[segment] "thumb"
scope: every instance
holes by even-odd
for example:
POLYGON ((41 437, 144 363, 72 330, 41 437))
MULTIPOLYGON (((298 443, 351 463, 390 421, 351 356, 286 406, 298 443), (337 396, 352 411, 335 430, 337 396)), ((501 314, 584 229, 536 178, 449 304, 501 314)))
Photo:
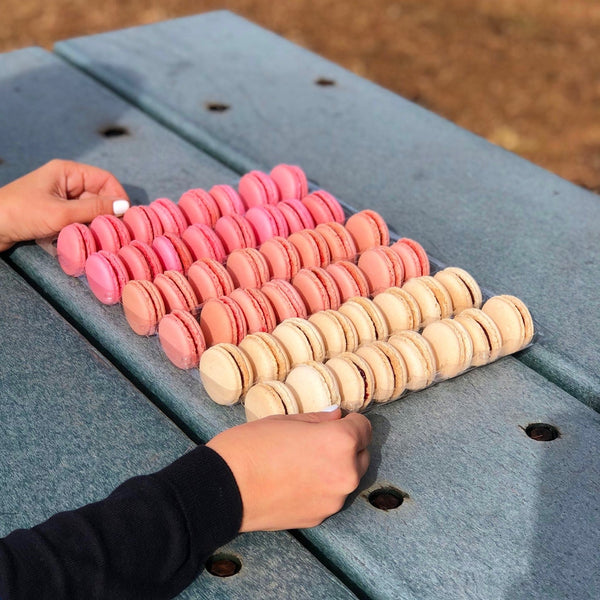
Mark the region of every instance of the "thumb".
POLYGON ((289 420, 293 420, 314 423, 324 422, 338 420, 341 418, 341 410, 339 406, 332 405, 323 411, 319 412, 306 413, 286 415, 278 415, 275 417, 268 417, 271 418, 279 418, 289 420), (334 410, 327 410, 332 409, 334 410))
POLYGON ((102 196, 90 194, 86 194, 77 199, 65 200, 65 218, 68 223, 73 222, 88 223, 92 221, 96 216, 104 214, 112 214, 116 216, 122 216, 130 205, 129 201, 125 199, 108 196, 102 196))

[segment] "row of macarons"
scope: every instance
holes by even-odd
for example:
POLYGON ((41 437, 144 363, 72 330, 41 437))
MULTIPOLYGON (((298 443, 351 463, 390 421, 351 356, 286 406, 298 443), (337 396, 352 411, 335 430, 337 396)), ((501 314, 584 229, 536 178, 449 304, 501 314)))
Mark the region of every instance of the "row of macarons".
MULTIPOLYGON (((333 222, 342 223, 346 220, 343 209, 335 197, 324 190, 319 190, 299 198, 292 197, 279 201, 281 194, 273 179, 271 182, 279 194, 267 196, 269 200, 277 198, 276 204, 251 199, 257 195, 250 195, 248 181, 258 181, 259 172, 253 171, 243 176, 240 182, 240 189, 246 189, 246 203, 235 189, 228 185, 216 185, 208 192, 201 189, 187 190, 177 204, 167 198, 158 198, 146 206, 131 206, 120 219, 112 215, 99 215, 88 225, 78 223, 70 224, 60 232, 57 242, 57 251, 61 266, 68 275, 78 276, 84 273, 86 259, 94 252, 102 250, 115 253, 134 240, 150 245, 157 237, 173 235, 183 237, 192 249, 200 243, 208 246, 211 253, 221 260, 234 247, 255 247, 265 240, 276 235, 286 237, 297 230, 314 228, 319 223, 333 222), (199 236, 200 242, 194 242, 199 236)), ((287 165, 279 165, 273 170, 282 169, 301 169, 287 165)), ((262 177, 271 179, 268 175, 261 173, 262 177)))
POLYGON ((199 365, 201 379, 208 396, 218 404, 229 405, 244 401, 247 419, 252 420, 273 414, 287 414, 318 411, 330 405, 340 405, 345 411, 364 411, 373 403, 386 403, 436 383, 456 376, 471 368, 484 365, 527 346, 532 340, 534 332, 533 320, 526 306, 515 296, 501 295, 491 297, 480 308, 468 308, 453 317, 431 322, 420 333, 412 330, 399 331, 361 344, 347 332, 355 322, 348 313, 337 311, 345 332, 329 326, 324 336, 324 324, 333 323, 331 315, 314 315, 309 320, 289 319, 280 324, 272 333, 257 333, 249 335, 238 345, 224 343, 211 347, 202 355, 199 365), (327 353, 327 343, 337 336, 335 344, 341 347, 346 339, 346 349, 338 353, 327 353))
POLYGON ((157 332, 164 353, 178 368, 187 369, 197 366, 205 350, 220 343, 240 344, 248 334, 265 332, 270 333, 290 319, 312 320, 315 327, 320 328, 328 357, 372 341, 385 339, 391 334, 406 330, 419 330, 432 322, 451 317, 469 308, 479 308, 482 303, 481 291, 475 279, 462 269, 449 267, 431 276, 422 276, 409 279, 401 287, 392 286, 370 297, 357 294, 342 300, 335 281, 325 269, 314 267, 300 270, 293 283, 276 279, 266 283, 260 288, 239 288, 227 295, 207 300, 199 310, 187 307, 176 308, 158 320, 154 316, 156 310, 153 297, 157 295, 149 282, 134 283, 126 288, 123 305, 126 318, 132 328, 139 333, 157 332), (344 339, 348 340, 346 345, 337 342, 344 339), (331 327, 338 329, 332 333, 331 327))

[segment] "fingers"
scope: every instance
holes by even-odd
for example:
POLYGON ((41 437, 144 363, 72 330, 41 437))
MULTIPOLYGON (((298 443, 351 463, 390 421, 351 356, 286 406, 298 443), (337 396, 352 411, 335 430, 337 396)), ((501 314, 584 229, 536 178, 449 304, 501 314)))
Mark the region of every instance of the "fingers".
POLYGON ((368 447, 372 438, 372 429, 370 421, 363 414, 351 413, 340 420, 340 425, 347 429, 357 441, 357 450, 362 451, 368 447))
POLYGON ((116 199, 128 199, 128 195, 120 183, 110 172, 100 168, 70 161, 53 161, 59 164, 53 168, 62 169, 63 177, 64 190, 66 198, 79 198, 82 194, 87 193, 102 196, 112 197, 116 199))
POLYGON ((370 463, 370 454, 367 448, 357 453, 356 462, 359 478, 362 478, 367 471, 370 463))
POLYGON ((269 419, 279 419, 292 420, 310 423, 316 423, 339 420, 341 417, 341 411, 339 407, 336 407, 336 409, 332 411, 328 411, 308 413, 285 415, 279 415, 267 417, 269 419))

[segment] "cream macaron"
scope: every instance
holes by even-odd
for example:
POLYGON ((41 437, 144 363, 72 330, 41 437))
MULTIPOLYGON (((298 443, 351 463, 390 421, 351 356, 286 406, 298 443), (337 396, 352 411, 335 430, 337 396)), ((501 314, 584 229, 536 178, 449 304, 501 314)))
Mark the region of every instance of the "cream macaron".
POLYGON ((407 330, 415 330, 419 329, 421 322, 421 312, 418 304, 414 297, 405 290, 399 287, 392 287, 374 296, 373 301, 379 308, 384 316, 387 322, 389 333, 391 334, 407 330))
POLYGON ((281 381, 272 380, 258 383, 251 387, 248 391, 244 399, 244 403, 246 418, 248 422, 252 421, 273 415, 286 415, 299 413, 299 408, 293 393, 291 389, 281 381))
POLYGON ((378 403, 384 403, 399 398, 406 388, 407 378, 407 370, 405 362, 399 351, 393 346, 387 342, 381 341, 375 341, 359 347, 355 352, 369 364, 374 376, 375 385, 373 395, 373 400, 378 403))
POLYGON ((430 344, 436 359, 438 379, 448 379, 461 373, 471 366, 473 351, 473 343, 467 331, 463 325, 450 318, 446 318, 431 323, 424 328, 422 335, 430 344))
POLYGON ((291 389, 298 404, 301 413, 318 412, 333 405, 338 407, 341 403, 340 391, 336 380, 331 370, 321 363, 316 361, 298 365, 290 370, 285 382, 291 389))
POLYGON ((323 339, 325 346, 325 354, 326 358, 331 358, 347 351, 354 352, 358 346, 358 334, 352 321, 344 314, 337 310, 327 309, 329 310, 319 311, 310 316, 308 320, 319 330, 323 339))
POLYGON ((499 295, 491 298, 483 305, 482 310, 493 319, 501 333, 503 342, 501 354, 503 356, 517 351, 525 347, 532 341, 534 333, 534 325, 532 317, 527 307, 519 298, 509 295, 499 295))
POLYGON ((450 317, 453 310, 452 298, 444 285, 432 276, 422 276, 409 279, 404 284, 402 288, 413 296, 419 306, 421 314, 421 321, 420 328, 427 326, 431 322, 450 317))
POLYGON ((395 347, 401 354, 405 362, 407 370, 407 381, 406 386, 408 390, 415 391, 425 388, 432 384, 435 378, 437 369, 435 356, 432 348, 428 341, 420 334, 414 331, 404 331, 391 335, 387 342, 395 347))
POLYGON ((256 383, 268 380, 278 380, 283 381, 287 375, 291 367, 287 352, 284 349, 278 339, 271 334, 264 332, 257 332, 245 336, 238 347, 245 352, 248 357, 253 368, 254 380, 256 383))
POLYGON ((325 364, 333 373, 338 384, 341 400, 341 408, 350 412, 357 412, 365 410, 372 403, 375 386, 375 378, 372 370, 367 361, 356 353, 352 352, 344 352, 329 359, 325 364))
POLYGON ((482 295, 480 287, 474 278, 466 270, 456 267, 448 267, 438 272, 434 276, 448 291, 452 300, 453 308, 453 313, 455 316, 464 310, 470 308, 480 308, 482 303, 482 295))
POLYGON ((299 318, 288 318, 279 324, 272 332, 273 337, 276 338, 287 353, 292 368, 297 365, 311 361, 317 361, 322 362, 325 358, 326 351, 324 342, 321 334, 317 327, 309 321, 299 318))
POLYGON ((473 351, 472 366, 479 366, 487 364, 497 359, 500 355, 502 348, 502 337, 500 331, 492 318, 480 309, 476 308, 464 309, 460 314, 455 317, 455 320, 463 325, 471 337, 473 344, 473 351))
POLYGON ((387 338, 389 334, 387 322, 381 310, 371 299, 362 297, 355 297, 345 302, 340 306, 339 311, 350 319, 357 331, 359 345, 371 342, 377 340, 383 340, 387 338))

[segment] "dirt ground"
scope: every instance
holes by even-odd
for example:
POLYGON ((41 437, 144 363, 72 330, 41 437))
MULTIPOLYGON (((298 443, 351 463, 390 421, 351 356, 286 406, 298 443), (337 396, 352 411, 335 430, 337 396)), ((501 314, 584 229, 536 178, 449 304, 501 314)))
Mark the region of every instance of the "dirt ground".
POLYGON ((3 9, 0 24, 0 52, 35 44, 50 48, 56 40, 223 8, 229 9, 380 84, 578 184, 600 193, 600 2, 596 0, 332 0, 235 0, 223 1, 197 0, 50 0, 1 0, 3 9))

